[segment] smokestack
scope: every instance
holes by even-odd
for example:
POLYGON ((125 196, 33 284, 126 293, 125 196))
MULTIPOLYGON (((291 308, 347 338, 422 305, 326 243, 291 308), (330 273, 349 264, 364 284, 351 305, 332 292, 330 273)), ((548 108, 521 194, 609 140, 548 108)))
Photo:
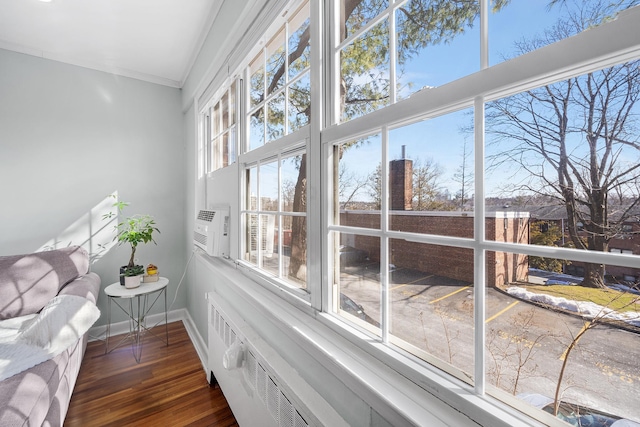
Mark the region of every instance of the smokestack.
POLYGON ((390 200, 390 210, 412 210, 412 200, 413 196, 412 185, 413 185, 412 178, 412 160, 406 159, 406 146, 402 145, 402 159, 390 161, 389 174, 390 200))

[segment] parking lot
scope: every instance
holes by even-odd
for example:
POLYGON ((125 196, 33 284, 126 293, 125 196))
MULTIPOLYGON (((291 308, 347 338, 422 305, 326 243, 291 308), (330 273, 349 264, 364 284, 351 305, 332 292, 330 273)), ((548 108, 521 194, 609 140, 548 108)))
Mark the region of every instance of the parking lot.
MULTIPOLYGON (((487 382, 515 395, 525 392, 554 396, 560 371, 573 338, 585 327, 585 322, 578 316, 538 306, 515 298, 499 290, 491 288, 486 290, 485 308, 485 358, 487 382)), ((472 283, 465 283, 413 270, 394 268, 390 278, 390 331, 394 343, 419 356, 435 363, 445 363, 460 371, 460 376, 471 378, 473 373, 474 353, 474 287, 472 283)), ((640 334, 606 325, 598 325, 585 333, 569 356, 561 385, 562 398, 634 420, 640 421, 640 409, 636 399, 640 392, 640 334)), ((380 321, 381 291, 378 264, 363 262, 342 268, 340 279, 340 291, 361 306, 368 317, 380 321)))

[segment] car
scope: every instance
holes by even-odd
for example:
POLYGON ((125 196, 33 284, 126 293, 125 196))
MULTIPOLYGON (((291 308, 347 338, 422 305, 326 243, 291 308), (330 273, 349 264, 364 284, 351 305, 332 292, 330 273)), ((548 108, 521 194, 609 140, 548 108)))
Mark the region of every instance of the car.
POLYGON ((379 322, 374 319, 365 312, 362 305, 358 304, 349 297, 343 293, 340 293, 340 309, 371 324, 377 327, 380 326, 379 322))
MULTIPOLYGON (((557 417, 571 425, 579 427, 640 427, 640 423, 613 415, 596 409, 561 401, 557 417)), ((520 393, 517 397, 533 406, 552 414, 554 409, 554 399, 537 393, 520 393)))

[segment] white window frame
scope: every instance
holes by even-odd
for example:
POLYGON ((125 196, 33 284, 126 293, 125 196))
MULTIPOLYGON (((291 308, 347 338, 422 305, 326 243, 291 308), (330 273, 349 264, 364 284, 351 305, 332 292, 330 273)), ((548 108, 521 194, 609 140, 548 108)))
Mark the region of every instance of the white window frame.
MULTIPOLYGON (((247 115, 249 103, 248 76, 244 75, 244 84, 238 84, 237 106, 238 177, 241 190, 238 199, 242 219, 246 210, 244 173, 246 166, 304 147, 307 157, 307 237, 308 241, 307 258, 321 261, 308 264, 307 292, 277 282, 241 260, 237 260, 249 277, 277 295, 289 304, 303 309, 354 345, 466 414, 473 414, 478 409, 490 412, 497 407, 526 423, 531 419, 498 402, 489 395, 484 380, 485 337, 484 258, 487 251, 515 252, 536 256, 554 256, 576 261, 611 264, 629 267, 636 266, 637 256, 623 254, 601 253, 488 241, 484 239, 484 104, 492 100, 611 65, 640 57, 640 40, 636 26, 640 19, 640 7, 621 13, 617 20, 489 68, 488 63, 487 0, 479 0, 483 11, 481 22, 480 71, 440 87, 416 93, 408 98, 361 117, 338 124, 339 101, 334 92, 339 76, 339 60, 336 56, 336 2, 310 0, 312 49, 310 74, 312 114, 309 125, 249 152, 245 152, 249 133, 247 115), (333 149, 334 144, 377 132, 383 132, 419 119, 431 118, 469 107, 474 107, 476 129, 475 142, 475 218, 473 239, 455 239, 447 236, 413 235, 392 232, 384 228, 379 233, 384 238, 411 238, 423 243, 460 246, 474 249, 476 267, 474 282, 482 285, 476 287, 474 297, 474 314, 476 321, 474 350, 476 355, 475 385, 470 387, 450 377, 445 371, 433 367, 392 345, 386 333, 381 340, 335 314, 332 298, 333 252, 329 236, 334 231, 354 231, 332 223, 333 149), (443 385, 445 380, 458 387, 447 389, 443 385)), ((535 417, 540 415, 512 397, 500 397, 519 410, 535 417)), ((244 254, 244 225, 239 225, 240 253, 244 254)), ((248 62, 255 57, 255 49, 247 55, 248 62)), ((301 2, 296 0, 289 10, 294 11, 301 2)), ((383 165, 389 164, 383 153, 383 165)))
MULTIPOLYGON (((625 255, 491 241, 485 239, 484 162, 484 106, 487 102, 624 62, 640 58, 640 38, 636 36, 633 40, 619 34, 630 34, 640 20, 640 6, 621 12, 616 20, 488 68, 488 33, 487 29, 488 1, 481 0, 481 24, 480 71, 439 87, 416 93, 409 98, 343 123, 339 123, 339 98, 335 95, 339 78, 339 45, 335 50, 330 47, 326 69, 334 95, 329 97, 328 107, 331 124, 322 130, 323 175, 322 192, 324 222, 323 233, 323 312, 340 323, 346 321, 338 315, 331 297, 333 290, 333 253, 330 235, 335 231, 378 236, 382 239, 398 238, 435 245, 460 246, 474 250, 475 277, 474 298, 475 352, 474 385, 461 384, 481 401, 496 404, 492 396, 499 396, 500 400, 521 411, 539 419, 545 416, 507 393, 485 383, 485 257, 488 252, 512 252, 533 256, 563 258, 569 260, 632 267, 637 264, 637 258, 625 255), (388 166, 386 133, 390 129, 416 121, 437 117, 469 107, 474 109, 475 140, 474 147, 475 182, 474 239, 468 239, 390 231, 386 223, 388 210, 386 192, 382 195, 381 230, 373 230, 342 226, 333 223, 333 145, 380 132, 383 144, 382 165, 388 166)), ((330 324, 338 332, 355 344, 428 389, 433 387, 433 375, 441 375, 442 371, 426 365, 413 356, 391 345, 387 331, 383 328, 381 338, 367 332, 366 328, 358 328, 355 322, 345 322, 359 330, 358 334, 330 324), (361 333, 383 346, 367 344, 357 337, 361 333)), ((388 323, 388 270, 380 272, 382 291, 381 306, 383 326, 388 323)), ((336 46, 338 13, 335 6, 328 9, 334 25, 330 35, 330 46, 336 46)), ((389 266, 384 240, 381 244, 381 266, 389 266)), ((387 187, 387 174, 383 172, 383 188, 387 187)), ((560 421, 546 418, 545 422, 555 422, 564 426, 560 421)), ((470 407, 483 405, 477 399, 470 407)))
POLYGON ((238 155, 240 135, 240 109, 239 100, 241 81, 239 78, 235 77, 226 81, 217 92, 206 101, 199 112, 199 136, 201 157, 199 176, 208 175, 215 171, 233 164, 237 161, 238 155), (222 129, 222 123, 220 117, 219 132, 215 135, 211 133, 214 107, 220 103, 224 95, 228 95, 228 104, 229 112, 232 110, 229 101, 234 82, 235 109, 234 113, 235 117, 235 122, 222 129), (222 166, 222 152, 223 148, 221 144, 214 144, 214 138, 221 137, 225 134, 230 135, 235 129, 235 139, 232 144, 229 144, 228 163, 226 166, 222 166))
MULTIPOLYGON (((302 289, 277 278, 243 259, 246 248, 245 235, 246 225, 245 221, 246 213, 254 213, 246 208, 246 169, 253 165, 287 156, 293 153, 302 152, 306 153, 307 165, 307 213, 271 211, 265 213, 306 217, 308 243, 312 234, 317 234, 314 230, 320 230, 319 218, 311 213, 312 205, 308 192, 311 176, 314 172, 311 166, 313 161, 319 162, 319 155, 312 154, 314 145, 318 148, 317 138, 312 138, 311 133, 321 108, 321 97, 317 95, 317 86, 312 81, 318 80, 320 73, 317 67, 320 47, 311 48, 311 67, 302 71, 289 81, 287 73, 282 87, 267 96, 256 106, 250 108, 250 71, 249 66, 273 35, 280 31, 291 16, 301 7, 305 0, 294 0, 287 5, 285 13, 281 13, 262 38, 258 48, 254 48, 247 56, 243 65, 243 89, 240 95, 242 101, 241 116, 243 131, 243 137, 241 143, 241 152, 238 157, 240 190, 239 201, 241 221, 239 227, 240 251, 237 262, 250 277, 268 289, 275 292, 288 302, 310 313, 312 302, 320 299, 320 281, 309 279, 318 277, 318 267, 312 267, 308 260, 318 251, 307 245, 307 279, 306 288, 302 289), (265 108, 269 100, 281 93, 288 93, 290 86, 300 80, 306 73, 310 73, 311 89, 311 123, 293 131, 289 130, 288 117, 288 104, 285 97, 285 135, 270 142, 266 139, 263 145, 249 151, 250 125, 249 115, 260 108, 265 108)), ((319 16, 312 11, 318 6, 317 0, 310 0, 310 24, 311 40, 319 40, 319 16)), ((289 33, 285 30, 285 43, 288 43, 289 33)), ((319 136, 319 128, 315 131, 319 136)))

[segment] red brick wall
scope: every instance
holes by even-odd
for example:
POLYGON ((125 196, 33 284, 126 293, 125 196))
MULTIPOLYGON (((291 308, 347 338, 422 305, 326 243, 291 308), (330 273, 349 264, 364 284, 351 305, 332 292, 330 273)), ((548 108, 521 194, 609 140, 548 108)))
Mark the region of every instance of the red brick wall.
MULTIPOLYGON (((423 244, 401 240, 390 240, 390 262, 399 268, 409 268, 427 273, 472 283, 474 279, 474 265, 473 250, 455 247, 423 244)), ((473 216, 447 214, 439 216, 431 212, 424 215, 394 213, 391 217, 390 224, 391 230, 469 238, 473 238, 473 216)), ((527 259, 525 255, 488 252, 487 257, 487 286, 494 286, 521 280, 526 280, 528 269, 527 259)), ((505 227, 505 218, 487 218, 485 222, 487 239, 496 241, 528 243, 528 218, 507 218, 505 227)), ((365 213, 361 212, 342 212, 341 217, 341 225, 374 228, 380 228, 380 212, 365 213)), ((375 237, 356 235, 351 245, 368 253, 371 261, 380 262, 380 239, 375 237)))

